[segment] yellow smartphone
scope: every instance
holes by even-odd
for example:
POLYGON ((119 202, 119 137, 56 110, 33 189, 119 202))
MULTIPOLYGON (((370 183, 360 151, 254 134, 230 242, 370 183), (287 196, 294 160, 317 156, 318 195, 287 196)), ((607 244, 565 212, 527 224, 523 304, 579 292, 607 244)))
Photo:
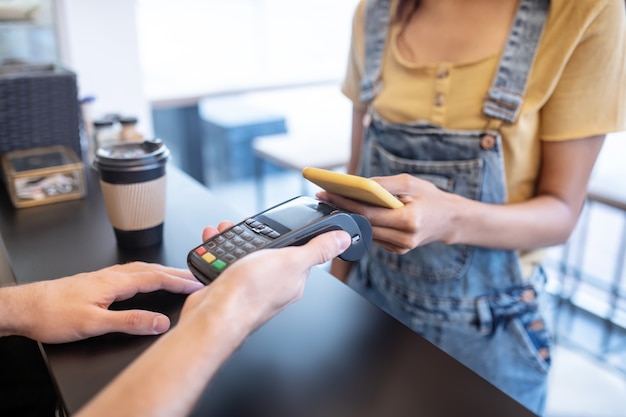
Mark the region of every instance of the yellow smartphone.
POLYGON ((312 167, 305 167, 302 172, 303 177, 327 191, 334 193, 356 200, 387 208, 398 208, 403 206, 403 203, 378 183, 370 179, 358 176, 312 167))

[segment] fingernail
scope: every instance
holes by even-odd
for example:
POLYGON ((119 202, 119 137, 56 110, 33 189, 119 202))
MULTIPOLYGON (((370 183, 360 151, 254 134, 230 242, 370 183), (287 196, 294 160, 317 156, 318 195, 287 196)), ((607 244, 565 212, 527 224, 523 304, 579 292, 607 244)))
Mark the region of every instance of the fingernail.
POLYGON ((341 233, 345 236, 339 238, 339 246, 341 250, 344 250, 348 248, 351 244, 351 240, 350 236, 347 232, 343 232, 341 233))
POLYGON ((197 290, 204 288, 205 286, 206 285, 199 281, 191 281, 192 285, 194 291, 197 290))
POLYGON ((165 319, 164 317, 158 316, 154 318, 152 327, 155 334, 161 334, 168 330, 169 326, 169 320, 165 319))

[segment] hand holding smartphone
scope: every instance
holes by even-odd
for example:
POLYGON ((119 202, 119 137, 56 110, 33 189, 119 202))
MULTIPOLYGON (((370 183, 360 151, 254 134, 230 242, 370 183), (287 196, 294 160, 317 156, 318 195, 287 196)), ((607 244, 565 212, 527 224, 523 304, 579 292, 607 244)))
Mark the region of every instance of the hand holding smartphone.
POLYGON ((378 183, 370 179, 354 175, 346 174, 318 168, 307 167, 302 170, 303 177, 327 191, 347 197, 356 200, 382 207, 391 208, 398 208, 404 206, 403 203, 378 183))

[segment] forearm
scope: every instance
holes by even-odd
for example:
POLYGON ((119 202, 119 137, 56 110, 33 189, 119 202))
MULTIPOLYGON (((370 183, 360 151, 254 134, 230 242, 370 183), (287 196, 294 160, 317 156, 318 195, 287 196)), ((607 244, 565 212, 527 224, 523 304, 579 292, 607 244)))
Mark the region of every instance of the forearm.
POLYGON ((536 196, 525 202, 501 206, 484 204, 458 198, 459 205, 452 205, 454 229, 450 239, 450 243, 465 243, 496 248, 520 250, 551 246, 565 242, 575 226, 586 197, 587 186, 595 161, 604 141, 604 135, 559 142, 542 142, 542 169, 538 182, 536 196))
POLYGON ((524 250, 547 247, 563 243, 567 240, 577 221, 580 211, 579 207, 573 208, 551 196, 539 196, 522 203, 506 205, 499 205, 487 204, 454 196, 456 203, 451 213, 450 224, 450 234, 445 243, 452 244, 468 244, 499 249, 524 250))
POLYGON ((31 299, 27 294, 33 289, 32 285, 28 285, 4 287, 0 290, 0 337, 12 335, 23 335, 27 334, 28 320, 32 306, 31 299))
POLYGON ((223 363, 242 342, 254 326, 254 318, 246 316, 246 310, 237 302, 236 293, 221 293, 215 290, 210 298, 204 301, 211 303, 211 309, 196 309, 173 329, 157 341, 140 357, 127 368, 78 414, 82 417, 105 416, 183 416, 188 414, 207 383, 223 363))
POLYGON ((347 168, 347 173, 352 174, 358 174, 363 141, 363 119, 366 113, 366 109, 353 106, 352 116, 351 137, 351 156, 347 168))

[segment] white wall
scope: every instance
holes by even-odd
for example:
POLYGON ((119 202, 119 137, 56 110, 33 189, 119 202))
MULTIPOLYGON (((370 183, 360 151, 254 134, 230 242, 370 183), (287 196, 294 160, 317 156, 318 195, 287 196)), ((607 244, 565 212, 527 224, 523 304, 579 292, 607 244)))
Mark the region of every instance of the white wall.
POLYGON ((242 91, 340 80, 344 76, 351 31, 352 15, 359 0, 137 0, 139 42, 147 96, 152 100, 172 100, 189 97, 242 91))
POLYGON ((136 2, 132 0, 56 0, 61 61, 63 65, 77 73, 80 96, 92 95, 96 97, 93 113, 97 116, 106 113, 118 113, 137 116, 139 120, 139 129, 147 135, 152 135, 152 120, 149 106, 144 93, 139 55, 136 18, 136 2))

